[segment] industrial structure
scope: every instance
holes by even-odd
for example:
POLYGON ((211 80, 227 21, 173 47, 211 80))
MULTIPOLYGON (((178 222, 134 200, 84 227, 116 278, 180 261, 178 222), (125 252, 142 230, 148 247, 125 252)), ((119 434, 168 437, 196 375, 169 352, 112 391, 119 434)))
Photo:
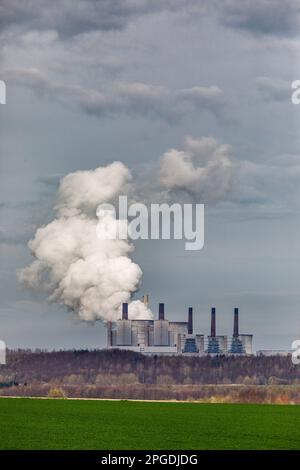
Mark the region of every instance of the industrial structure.
MULTIPOLYGON (((107 347, 136 351, 145 354, 176 355, 180 354, 189 355, 224 355, 228 354, 233 355, 252 355, 252 334, 239 334, 239 312, 238 308, 234 308, 234 322, 233 335, 229 343, 227 336, 216 334, 216 310, 213 306, 211 310, 211 330, 210 335, 206 339, 204 334, 194 333, 193 328, 193 308, 189 306, 188 310, 187 321, 170 321, 165 318, 165 307, 164 303, 159 303, 158 314, 158 318, 154 320, 137 320, 129 319, 128 314, 128 304, 123 302, 122 309, 122 318, 114 322, 107 322, 107 347)), ((149 296, 144 296, 144 302, 147 306, 149 301, 149 296)))
POLYGON ((290 349, 291 350, 258 350, 256 353, 257 356, 266 356, 270 357, 275 356, 280 356, 285 357, 291 355, 293 355, 292 354, 294 350, 290 349))

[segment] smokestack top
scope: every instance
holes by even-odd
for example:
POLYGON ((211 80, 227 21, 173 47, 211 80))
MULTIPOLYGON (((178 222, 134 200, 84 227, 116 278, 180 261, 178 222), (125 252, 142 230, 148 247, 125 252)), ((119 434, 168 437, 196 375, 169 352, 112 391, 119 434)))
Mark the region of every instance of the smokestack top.
POLYGON ((159 303, 159 320, 164 320, 164 303, 159 303))
POLYGON ((193 309, 194 308, 190 307, 188 309, 188 334, 193 334, 193 309))
POLYGON ((149 307, 149 294, 144 294, 142 300, 145 306, 148 307, 149 307))
POLYGON ((239 335, 239 310, 236 306, 236 308, 234 308, 234 326, 233 335, 234 337, 238 337, 239 335))
POLYGON ((216 309, 217 308, 213 307, 211 309, 211 337, 215 337, 216 335, 216 309))
POLYGON ((128 320, 128 303, 123 303, 122 306, 122 319, 124 320, 128 320))

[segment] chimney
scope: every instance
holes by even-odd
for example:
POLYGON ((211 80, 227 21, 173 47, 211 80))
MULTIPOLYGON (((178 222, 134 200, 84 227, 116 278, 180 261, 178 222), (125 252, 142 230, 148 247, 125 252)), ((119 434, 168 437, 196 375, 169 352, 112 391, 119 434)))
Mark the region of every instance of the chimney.
POLYGON ((238 337, 239 333, 239 327, 238 320, 239 310, 238 308, 234 308, 234 326, 233 335, 235 338, 238 337))
POLYGON ((164 320, 164 303, 159 303, 159 315, 158 319, 160 320, 164 320))
POLYGON ((122 306, 122 320, 128 320, 128 303, 123 303, 122 306))
POLYGON ((194 308, 190 307, 188 309, 188 334, 193 334, 193 309, 194 308))
POLYGON ((214 306, 212 309, 211 307, 211 337, 215 337, 216 335, 216 310, 214 306))
POLYGON ((149 305, 149 294, 145 294, 145 296, 144 294, 142 300, 144 304, 148 309, 149 305))

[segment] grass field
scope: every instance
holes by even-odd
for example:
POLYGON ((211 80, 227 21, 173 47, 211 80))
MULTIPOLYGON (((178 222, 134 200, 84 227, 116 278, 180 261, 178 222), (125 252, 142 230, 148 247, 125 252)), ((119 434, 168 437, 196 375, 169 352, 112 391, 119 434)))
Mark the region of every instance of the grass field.
POLYGON ((0 398, 0 449, 94 449, 107 450, 166 449, 170 450, 187 449, 300 449, 300 406, 218 404, 164 403, 70 400, 18 399, 0 398))

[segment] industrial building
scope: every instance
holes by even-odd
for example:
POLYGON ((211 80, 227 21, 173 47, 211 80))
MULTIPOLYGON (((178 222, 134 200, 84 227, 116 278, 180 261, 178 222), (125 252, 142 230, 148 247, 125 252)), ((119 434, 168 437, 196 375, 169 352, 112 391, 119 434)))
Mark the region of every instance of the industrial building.
POLYGON ((216 309, 213 307, 211 310, 211 332, 207 339, 207 344, 206 353, 209 354, 226 354, 228 350, 228 345, 227 336, 222 335, 217 335, 216 332, 216 309))
MULTIPOLYGON (((107 348, 116 348, 140 352, 144 354, 175 355, 179 354, 190 355, 223 355, 227 354, 234 355, 247 355, 252 354, 252 335, 239 334, 239 326, 238 321, 239 313, 238 308, 234 308, 234 324, 233 335, 228 346, 228 336, 216 335, 216 308, 211 308, 211 330, 210 335, 206 339, 204 334, 194 333, 193 328, 193 308, 189 306, 187 314, 187 321, 170 321, 165 318, 165 307, 164 303, 159 303, 158 314, 158 318, 154 320, 132 320, 128 318, 128 304, 123 302, 122 309, 122 318, 114 322, 107 322, 107 348)), ((149 296, 144 296, 144 301, 147 305, 149 301, 149 296)))
POLYGON ((291 355, 293 355, 292 354, 294 350, 258 350, 256 353, 257 356, 266 356, 270 357, 275 356, 280 356, 285 357, 291 355))
POLYGON ((231 345, 229 351, 230 354, 252 354, 252 343, 253 335, 249 334, 239 334, 239 312, 238 308, 234 308, 234 323, 233 336, 231 341, 231 345))

